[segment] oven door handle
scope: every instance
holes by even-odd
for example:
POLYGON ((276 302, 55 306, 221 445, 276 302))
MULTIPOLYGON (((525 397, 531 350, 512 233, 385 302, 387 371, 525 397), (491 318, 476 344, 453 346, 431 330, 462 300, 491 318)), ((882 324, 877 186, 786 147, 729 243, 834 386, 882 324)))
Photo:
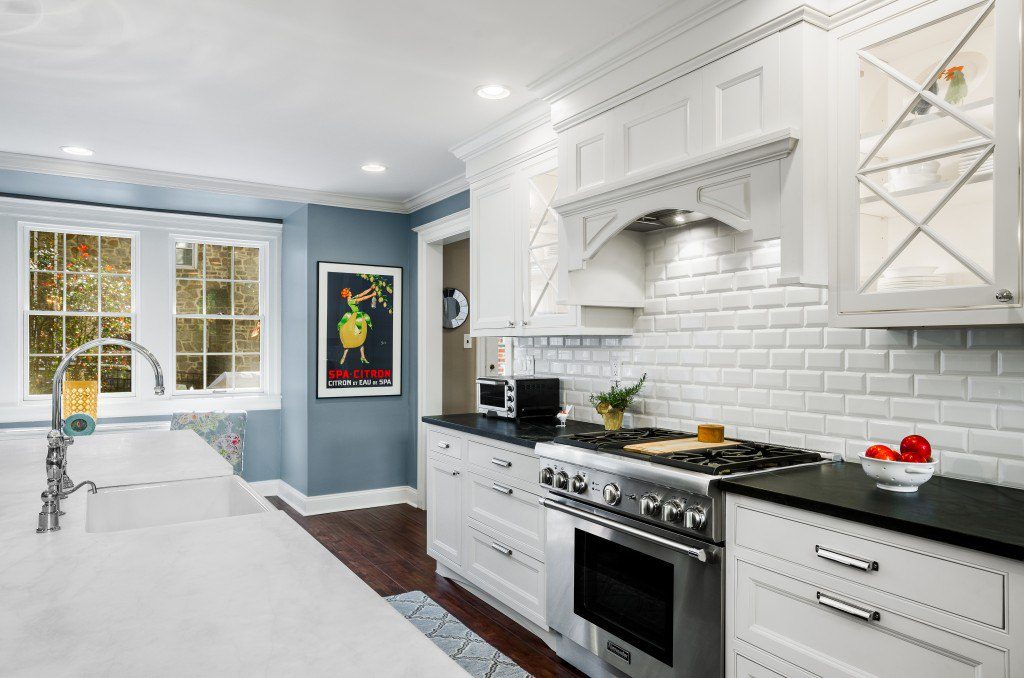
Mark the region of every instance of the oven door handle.
POLYGON ((638 529, 567 505, 544 497, 540 503, 547 508, 559 511, 588 522, 594 523, 618 532, 624 533, 629 535, 687 555, 703 563, 708 562, 709 558, 705 550, 677 543, 659 536, 648 533, 638 529))

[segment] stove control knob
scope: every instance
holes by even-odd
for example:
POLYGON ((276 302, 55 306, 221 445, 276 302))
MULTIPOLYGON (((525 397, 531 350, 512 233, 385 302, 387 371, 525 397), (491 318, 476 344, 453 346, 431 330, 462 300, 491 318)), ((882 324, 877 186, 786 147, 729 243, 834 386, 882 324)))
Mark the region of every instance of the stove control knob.
POLYGON ((683 502, 676 500, 670 500, 663 503, 661 510, 661 517, 663 521, 671 523, 677 523, 683 520, 684 512, 684 507, 683 502))
POLYGON ((686 529, 695 530, 702 530, 705 526, 707 521, 705 511, 699 507, 689 507, 684 512, 684 525, 686 529))
POLYGON ((621 493, 619 487, 613 483, 609 483, 604 486, 603 491, 603 497, 606 503, 610 505, 618 505, 621 499, 621 493))
POLYGON ((564 471, 558 471, 554 477, 554 487, 558 489, 567 489, 568 485, 568 474, 564 471))
POLYGON ((570 488, 573 493, 579 494, 583 494, 586 492, 588 485, 585 477, 581 474, 577 474, 572 477, 570 488))
POLYGON ((539 472, 538 480, 542 484, 549 485, 549 486, 553 484, 554 472, 552 468, 548 467, 543 467, 539 472))
POLYGON ((658 496, 651 494, 645 494, 640 499, 639 503, 641 515, 651 517, 656 517, 660 511, 661 501, 658 496))

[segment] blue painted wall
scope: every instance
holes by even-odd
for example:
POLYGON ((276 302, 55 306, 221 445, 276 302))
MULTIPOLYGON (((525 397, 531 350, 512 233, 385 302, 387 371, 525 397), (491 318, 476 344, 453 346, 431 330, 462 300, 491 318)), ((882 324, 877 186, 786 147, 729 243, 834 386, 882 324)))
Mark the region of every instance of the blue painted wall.
POLYGON ((315 344, 311 349, 310 339, 314 340, 315 316, 310 316, 309 231, 309 206, 304 206, 284 220, 282 244, 282 286, 285 292, 282 296, 282 397, 280 453, 281 479, 304 494, 308 494, 308 397, 311 385, 310 377, 315 359, 315 344))
MULTIPOLYGON (((314 495, 416 484, 415 452, 416 372, 415 330, 416 322, 416 303, 415 234, 410 231, 408 216, 403 215, 312 205, 308 207, 307 294, 304 298, 289 293, 285 298, 286 308, 290 303, 305 304, 310 331, 307 337, 306 405, 308 413, 308 495, 314 495), (354 262, 372 265, 399 266, 403 268, 402 305, 402 395, 394 396, 317 399, 315 391, 317 261, 354 262)), ((289 399, 284 409, 292 407, 289 399)), ((289 255, 285 263, 294 261, 289 255)))
POLYGON ((467 190, 412 212, 409 216, 410 228, 414 228, 462 210, 468 209, 470 201, 469 190, 467 190))

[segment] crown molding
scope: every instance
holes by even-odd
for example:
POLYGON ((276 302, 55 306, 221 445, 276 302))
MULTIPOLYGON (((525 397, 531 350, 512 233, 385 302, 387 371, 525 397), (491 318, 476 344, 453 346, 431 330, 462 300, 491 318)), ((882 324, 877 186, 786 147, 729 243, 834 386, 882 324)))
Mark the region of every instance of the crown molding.
MULTIPOLYGON (((553 104, 576 91, 690 31, 716 16, 747 0, 719 0, 695 9, 691 1, 671 4, 653 13, 610 41, 598 47, 587 54, 550 71, 527 86, 528 91, 549 104, 553 104)), ((801 22, 826 30, 830 30, 896 0, 860 0, 831 14, 807 3, 800 3, 755 27, 644 81, 640 82, 610 98, 564 119, 558 120, 553 125, 556 132, 560 132, 710 63, 769 35, 801 22)))
POLYGON ((519 108, 481 131, 472 137, 450 148, 450 152, 463 162, 475 157, 493 147, 517 137, 527 132, 550 122, 550 107, 545 101, 534 101, 519 108))
POLYGON ((583 55, 560 65, 526 86, 527 90, 539 98, 549 102, 557 100, 671 40, 720 13, 746 0, 716 0, 702 7, 694 7, 700 0, 687 0, 670 4, 651 13, 614 38, 583 55))
POLYGON ((403 212, 411 213, 469 189, 468 182, 464 173, 436 185, 414 196, 403 202, 403 212))
POLYGON ((376 211, 407 213, 406 203, 402 201, 388 200, 330 192, 162 171, 118 166, 91 162, 14 153, 0 151, 0 169, 21 171, 189 190, 196 190, 299 203, 307 203, 376 211))

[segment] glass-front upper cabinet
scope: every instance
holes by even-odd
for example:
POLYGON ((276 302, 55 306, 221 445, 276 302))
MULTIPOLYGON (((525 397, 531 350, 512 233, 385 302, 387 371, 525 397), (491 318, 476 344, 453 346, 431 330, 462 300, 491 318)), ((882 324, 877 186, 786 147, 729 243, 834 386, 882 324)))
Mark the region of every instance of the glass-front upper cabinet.
POLYGON ((838 228, 832 289, 833 318, 840 324, 858 324, 858 316, 865 326, 1000 322, 1012 308, 1019 312, 1021 291, 1020 106, 1020 1, 998 0, 976 3, 939 0, 931 3, 897 2, 881 10, 889 17, 879 21, 877 12, 842 30, 835 45, 838 228), (989 309, 989 318, 962 314, 989 309))
POLYGON ((541 157, 538 161, 523 168, 520 189, 522 193, 521 207, 524 211, 522 218, 524 243, 523 252, 525 273, 523 291, 523 322, 526 327, 556 327, 574 324, 577 309, 558 303, 558 215, 551 206, 558 187, 557 159, 553 153, 541 157))

